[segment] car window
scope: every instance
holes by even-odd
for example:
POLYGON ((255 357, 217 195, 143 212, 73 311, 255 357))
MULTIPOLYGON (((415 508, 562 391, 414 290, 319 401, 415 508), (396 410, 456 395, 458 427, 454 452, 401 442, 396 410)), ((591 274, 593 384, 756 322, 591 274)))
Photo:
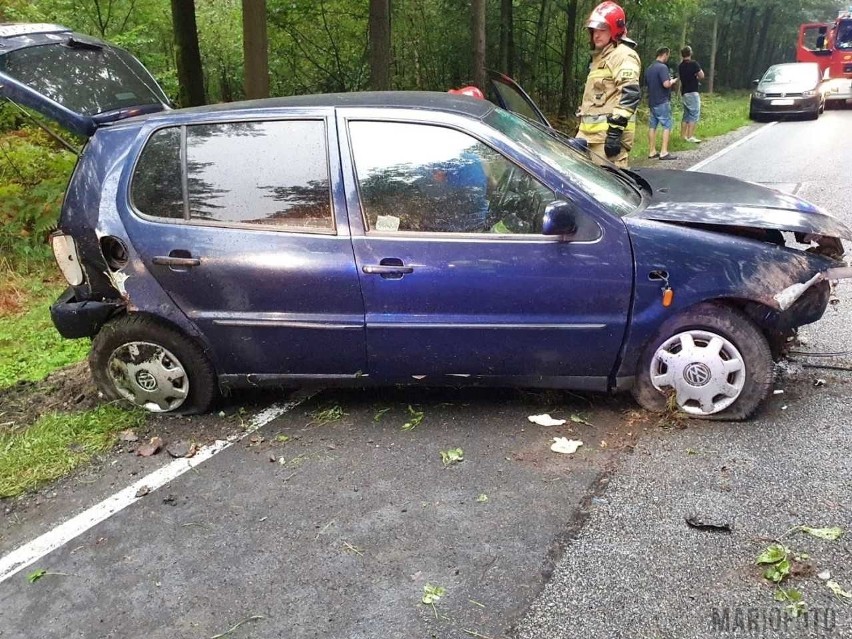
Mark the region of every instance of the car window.
POLYGON ((536 122, 541 122, 542 120, 540 116, 523 96, 513 87, 501 81, 497 78, 492 78, 490 85, 499 95, 508 110, 516 113, 536 122))
POLYGON ((67 43, 22 48, 0 57, 0 70, 12 76, 41 94, 77 113, 92 115, 126 107, 133 107, 168 103, 167 99, 149 73, 133 56, 121 49, 95 44, 87 44, 69 39, 67 43))
POLYGON ((181 178, 180 147, 180 127, 173 127, 156 131, 143 150, 134 173, 131 189, 131 200, 138 210, 150 216, 179 219, 184 218, 184 205, 181 178))
POLYGON ((486 118, 486 122, 509 137, 528 151, 536 156, 580 188, 607 210, 616 215, 623 216, 635 210, 641 202, 641 195, 614 175, 595 165, 586 157, 561 140, 557 135, 537 127, 523 118, 501 109, 495 109, 486 118))
POLYGON ((349 129, 362 206, 369 230, 385 232, 506 233, 540 234, 545 206, 557 198, 554 193, 528 173, 485 144, 462 132, 439 126, 407 123, 351 121, 349 129))
MULTIPOLYGON (((186 130, 186 195, 189 220, 312 230, 333 230, 334 226, 330 198, 330 183, 327 156, 325 127, 322 121, 283 120, 266 122, 236 122, 188 126, 186 130)), ((133 203, 141 212, 158 217, 185 218, 180 152, 179 129, 163 129, 153 136, 141 155, 134 177, 132 191, 133 203)))

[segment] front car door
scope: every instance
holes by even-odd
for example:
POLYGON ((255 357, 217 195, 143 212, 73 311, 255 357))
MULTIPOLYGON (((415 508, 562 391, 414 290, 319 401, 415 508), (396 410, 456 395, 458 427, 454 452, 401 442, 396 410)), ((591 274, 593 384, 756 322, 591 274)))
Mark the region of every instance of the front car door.
MULTIPOLYGON (((623 340, 632 288, 632 258, 626 230, 620 219, 596 213, 592 204, 583 200, 566 180, 514 145, 509 137, 472 118, 400 110, 377 118, 372 111, 339 110, 338 128, 352 155, 342 154, 355 255, 365 301, 369 373, 381 378, 400 378, 409 375, 511 377, 540 382, 545 378, 574 378, 569 385, 605 388, 623 340), (581 209, 578 233, 568 242, 541 234, 541 216, 548 203, 573 196, 581 209)), ((495 109, 495 117, 506 117, 526 128, 523 133, 547 135, 516 116, 495 109)))
POLYGON ((178 307, 197 325, 211 346, 224 379, 261 383, 278 379, 309 376, 355 376, 365 368, 364 310, 349 237, 342 192, 335 126, 328 127, 330 111, 307 111, 272 120, 174 121, 150 132, 125 189, 129 194, 122 213, 129 236, 143 262, 178 307))

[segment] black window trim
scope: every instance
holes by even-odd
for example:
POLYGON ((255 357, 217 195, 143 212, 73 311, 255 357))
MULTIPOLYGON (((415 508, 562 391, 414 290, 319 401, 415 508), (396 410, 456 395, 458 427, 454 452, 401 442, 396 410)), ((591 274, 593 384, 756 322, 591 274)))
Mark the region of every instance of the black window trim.
POLYGON ((329 129, 328 115, 287 115, 283 114, 279 116, 262 118, 248 116, 229 119, 205 119, 187 123, 169 122, 156 126, 149 131, 140 145, 131 166, 125 196, 125 200, 129 211, 135 216, 147 222, 166 224, 225 228, 242 230, 263 231, 301 235, 331 236, 348 238, 349 235, 339 235, 334 202, 333 176, 330 158, 329 129), (280 121, 317 121, 323 123, 329 203, 332 227, 328 229, 305 227, 279 226, 266 226, 252 223, 222 222, 194 219, 190 217, 189 209, 186 140, 187 136, 187 127, 245 122, 256 122, 263 123, 280 121), (183 219, 163 217, 149 214, 140 210, 133 201, 133 185, 141 157, 154 135, 161 131, 173 128, 180 128, 180 150, 181 180, 184 215, 183 219))

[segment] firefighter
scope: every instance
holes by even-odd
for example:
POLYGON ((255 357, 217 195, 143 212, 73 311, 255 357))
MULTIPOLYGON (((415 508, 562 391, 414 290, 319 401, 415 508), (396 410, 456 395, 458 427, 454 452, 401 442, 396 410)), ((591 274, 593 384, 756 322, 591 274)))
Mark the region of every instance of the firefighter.
POLYGON ((577 114, 580 121, 577 137, 587 140, 594 162, 604 164, 604 157, 623 169, 628 167, 628 154, 633 144, 635 132, 635 114, 640 101, 640 84, 641 64, 638 54, 625 42, 626 30, 626 18, 624 10, 615 2, 605 1, 594 8, 587 22, 592 53, 589 75, 586 82, 582 101, 577 114))

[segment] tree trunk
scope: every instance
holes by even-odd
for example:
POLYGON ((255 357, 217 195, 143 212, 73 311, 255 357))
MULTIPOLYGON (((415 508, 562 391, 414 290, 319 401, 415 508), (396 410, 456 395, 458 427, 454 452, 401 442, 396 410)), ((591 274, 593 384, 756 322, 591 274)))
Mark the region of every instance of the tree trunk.
POLYGON ((774 7, 770 6, 765 6, 759 34, 755 55, 751 56, 746 81, 749 86, 756 73, 763 69, 762 60, 767 49, 767 42, 768 32, 771 24, 774 11, 774 7))
POLYGON ((370 0, 369 19, 369 50, 370 86, 371 90, 388 90, 390 86, 390 69, 391 47, 390 20, 390 0, 370 0))
POLYGON ((244 69, 244 86, 246 98, 253 99, 269 97, 269 84, 266 0, 242 0, 244 69))
POLYGON ((514 31, 513 8, 513 0, 501 0, 500 40, 499 47, 500 70, 511 76, 513 75, 514 49, 514 31))
POLYGON ((540 0, 541 4, 537 21, 532 54, 532 59, 530 65, 530 76, 528 90, 533 90, 537 82, 538 68, 541 57, 541 52, 544 39, 545 27, 548 15, 548 0, 540 0))
POLYGON ((576 46, 576 29, 578 0, 569 0, 566 9, 566 29, 562 61, 562 85, 558 113, 558 117, 566 117, 572 112, 574 80, 574 54, 576 46))
POLYGON ((714 14, 712 33, 711 36, 711 48, 710 63, 708 85, 708 90, 711 95, 714 91, 716 66, 717 45, 718 33, 718 13, 714 14))
POLYGON ((473 64, 472 75, 474 84, 485 92, 486 86, 486 73, 485 64, 486 42, 486 24, 485 20, 486 4, 486 0, 471 0, 472 22, 473 64))
POLYGON ((176 50, 176 64, 179 87, 179 104, 184 107, 204 105, 205 101, 202 66, 200 57, 196 24, 194 0, 171 0, 171 4, 176 50))

